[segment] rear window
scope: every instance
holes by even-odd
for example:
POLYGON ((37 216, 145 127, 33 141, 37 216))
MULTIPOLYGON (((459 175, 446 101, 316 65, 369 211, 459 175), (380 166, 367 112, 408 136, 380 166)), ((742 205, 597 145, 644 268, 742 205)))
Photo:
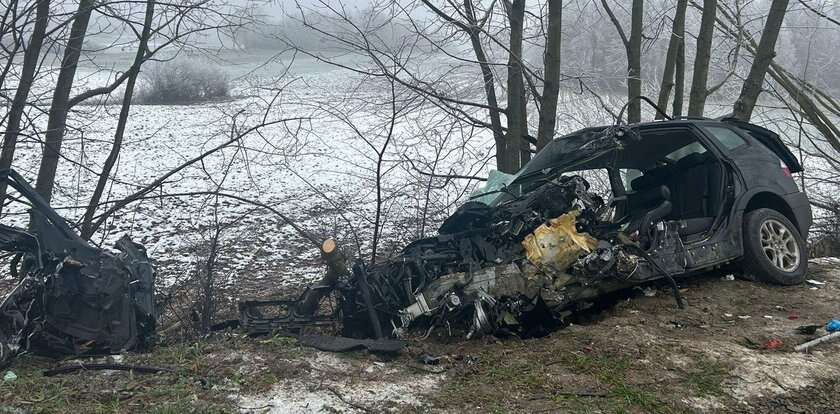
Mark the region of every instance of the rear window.
POLYGON ((746 141, 734 131, 731 129, 726 127, 708 126, 703 128, 719 143, 728 150, 731 150, 746 145, 746 141))

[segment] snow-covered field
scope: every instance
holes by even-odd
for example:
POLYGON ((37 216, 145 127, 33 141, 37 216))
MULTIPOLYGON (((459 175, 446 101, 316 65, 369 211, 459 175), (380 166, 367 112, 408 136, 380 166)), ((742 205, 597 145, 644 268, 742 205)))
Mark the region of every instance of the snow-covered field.
MULTIPOLYGON (((124 146, 103 201, 119 200, 178 166, 262 122, 289 120, 249 132, 240 141, 173 175, 159 189, 116 213, 93 239, 106 247, 125 233, 145 245, 157 263, 163 286, 193 272, 206 254, 200 252, 216 226, 223 228, 218 277, 232 285, 255 279, 267 279, 278 286, 296 286, 317 278, 321 273, 316 250, 275 213, 280 212, 319 237, 336 236, 348 246, 362 245, 353 253, 367 254, 375 213, 377 155, 389 135, 390 89, 341 70, 298 58, 287 75, 278 79, 287 62, 274 62, 251 72, 263 62, 253 59, 226 67, 234 80, 233 99, 224 102, 179 106, 134 105, 126 131, 124 146), (229 197, 215 197, 206 193, 216 191, 258 202, 260 206, 229 197)), ((398 245, 436 228, 436 222, 466 198, 476 181, 431 179, 416 170, 484 176, 493 164, 492 137, 451 124, 433 106, 410 99, 411 93, 398 93, 398 108, 404 111, 383 154, 383 229, 386 241, 398 245)), ((71 118, 59 170, 53 204, 70 221, 80 220, 111 144, 119 105, 79 106, 71 118)), ((587 126, 610 122, 610 117, 590 95, 562 94, 557 132, 562 134, 587 126)), ((20 143, 13 167, 34 182, 42 149, 37 138, 20 143)), ((106 83, 108 74, 83 66, 77 75, 78 91, 106 83)), ((474 94, 480 100, 480 77, 467 73, 459 76, 460 94, 474 94)), ((24 215, 8 217, 11 223, 23 223, 24 215)), ((774 117, 762 112, 763 123, 774 117)), ((623 98, 606 99, 617 105, 623 98)), ((46 124, 43 114, 35 122, 46 124)))

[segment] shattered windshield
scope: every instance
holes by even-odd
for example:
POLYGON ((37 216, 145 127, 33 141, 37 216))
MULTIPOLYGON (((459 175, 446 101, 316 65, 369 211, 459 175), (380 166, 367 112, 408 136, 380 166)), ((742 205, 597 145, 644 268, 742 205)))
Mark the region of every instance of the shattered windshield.
POLYGON ((617 137, 623 137, 628 131, 624 129, 615 129, 611 127, 594 127, 580 130, 568 135, 555 139, 539 152, 535 156, 527 165, 515 174, 509 175, 495 171, 491 172, 487 182, 483 188, 475 192, 471 197, 471 201, 478 201, 491 206, 496 206, 510 200, 514 199, 569 170, 582 165, 618 148, 617 137))

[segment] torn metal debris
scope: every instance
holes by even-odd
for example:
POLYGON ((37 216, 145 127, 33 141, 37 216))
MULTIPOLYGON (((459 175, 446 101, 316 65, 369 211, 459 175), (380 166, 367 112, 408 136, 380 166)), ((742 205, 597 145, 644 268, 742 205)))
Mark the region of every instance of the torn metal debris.
POLYGON ((0 178, 20 194, 21 200, 30 206, 30 224, 28 230, 0 224, 0 250, 11 253, 10 274, 19 281, 0 304, 0 366, 8 364, 15 355, 27 352, 53 356, 117 353, 150 345, 155 338, 156 316, 154 300, 154 271, 143 247, 124 236, 115 244, 120 254, 114 254, 93 246, 76 234, 70 227, 19 174, 12 170, 0 171, 0 178))

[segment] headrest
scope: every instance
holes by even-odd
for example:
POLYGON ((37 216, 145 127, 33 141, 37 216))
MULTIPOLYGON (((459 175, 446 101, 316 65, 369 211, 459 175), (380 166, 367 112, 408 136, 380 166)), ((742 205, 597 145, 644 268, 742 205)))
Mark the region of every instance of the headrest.
POLYGON ((703 153, 693 153, 686 156, 680 159, 677 163, 677 168, 680 169, 689 168, 706 162, 710 159, 705 152, 703 153))
POLYGON ((629 194, 629 199, 631 207, 636 208, 643 206, 647 206, 660 203, 664 201, 670 200, 670 190, 665 185, 660 185, 629 194))
POLYGON ((640 191, 654 186, 661 181, 652 170, 652 172, 647 172, 643 175, 632 180, 630 184, 631 184, 631 189, 635 191, 640 191))

